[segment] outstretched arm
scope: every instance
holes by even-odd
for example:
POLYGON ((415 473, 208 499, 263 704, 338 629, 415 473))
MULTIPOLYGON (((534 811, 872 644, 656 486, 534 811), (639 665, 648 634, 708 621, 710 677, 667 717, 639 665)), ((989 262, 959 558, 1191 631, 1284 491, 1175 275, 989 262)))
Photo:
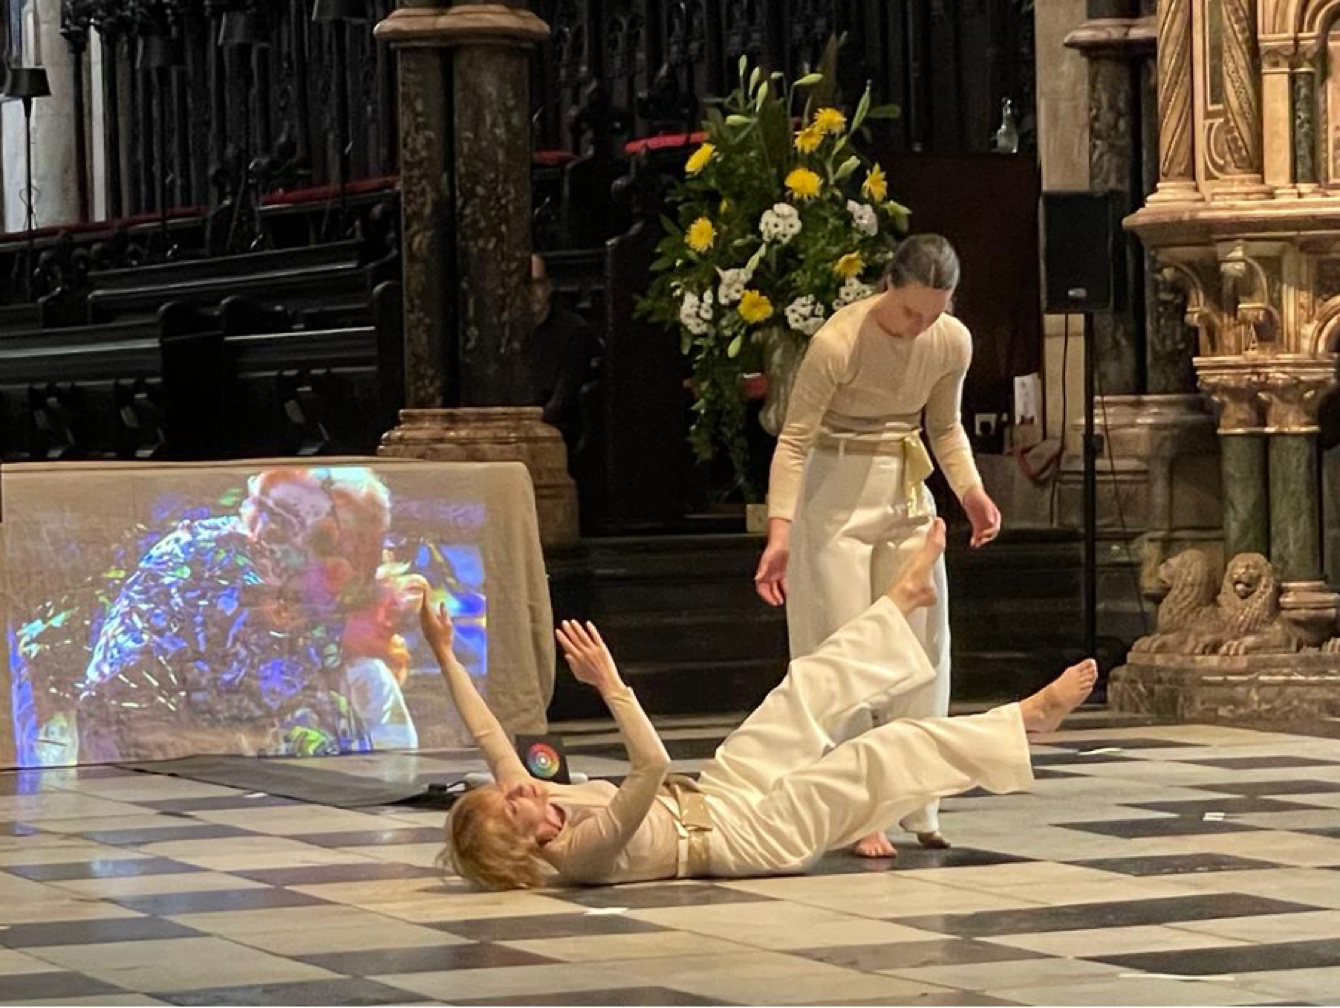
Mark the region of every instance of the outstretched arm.
POLYGON ((658 735, 630 689, 623 683, 611 654, 594 625, 565 621, 555 634, 576 679, 599 690, 619 726, 630 758, 630 771, 607 808, 573 827, 572 844, 587 859, 606 862, 622 849, 640 826, 656 799, 671 761, 658 735))
POLYGON ((454 629, 444 603, 434 607, 425 592, 420 611, 420 619, 424 635, 440 665, 444 678, 460 716, 481 750, 496 781, 503 786, 526 782, 531 779, 513 747, 509 737, 480 695, 468 673, 455 657, 452 648, 454 629))

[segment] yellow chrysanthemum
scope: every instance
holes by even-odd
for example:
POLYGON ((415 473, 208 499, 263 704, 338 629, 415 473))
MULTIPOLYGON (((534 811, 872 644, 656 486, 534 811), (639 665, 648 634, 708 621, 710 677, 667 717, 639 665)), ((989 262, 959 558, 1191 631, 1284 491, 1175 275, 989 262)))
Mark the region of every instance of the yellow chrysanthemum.
POLYGON ((818 196, 821 185, 820 175, 806 168, 795 168, 787 176, 785 182, 787 189, 797 198, 803 200, 810 200, 818 196))
POLYGON ((716 148, 712 143, 703 143, 688 159, 685 166, 686 174, 693 175, 700 173, 715 156, 716 148))
POLYGON ((698 253, 705 253, 713 246, 717 232, 712 222, 707 217, 699 217, 690 226, 686 234, 686 242, 691 249, 698 253))
POLYGON ((837 109, 829 107, 818 110, 815 116, 812 126, 822 134, 835 134, 845 129, 847 121, 844 113, 837 109))
POLYGON ((812 153, 821 143, 823 139, 823 134, 814 124, 804 128, 796 133, 794 141, 795 149, 804 154, 812 153))
POLYGON ((864 260, 859 252, 850 252, 841 257, 833 264, 833 272, 842 278, 847 279, 858 276, 863 270, 865 266, 864 260))
POLYGON ((876 202, 882 202, 887 196, 888 188, 885 173, 879 164, 875 163, 870 168, 862 187, 863 194, 868 198, 876 202))
POLYGON ((741 298, 738 308, 739 313, 744 320, 751 324, 757 324, 765 321, 772 317, 774 310, 771 302, 768 297, 757 291, 751 289, 745 291, 741 298))

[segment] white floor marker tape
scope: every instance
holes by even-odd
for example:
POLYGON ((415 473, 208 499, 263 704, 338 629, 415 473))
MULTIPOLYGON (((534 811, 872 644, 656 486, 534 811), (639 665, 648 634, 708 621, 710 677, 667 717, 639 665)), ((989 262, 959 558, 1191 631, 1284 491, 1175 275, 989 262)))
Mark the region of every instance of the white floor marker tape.
POLYGON ((1118 979, 1162 979, 1193 982, 1236 982, 1235 976, 1219 975, 1200 976, 1196 975, 1184 975, 1165 973, 1124 973, 1119 975, 1118 979))
POLYGON ((1119 753, 1123 751, 1120 747, 1104 747, 1085 751, 1081 751, 1079 755, 1087 756, 1119 753))
POLYGON ((597 916, 625 914, 629 908, 625 907, 597 907, 586 910, 586 915, 597 916))

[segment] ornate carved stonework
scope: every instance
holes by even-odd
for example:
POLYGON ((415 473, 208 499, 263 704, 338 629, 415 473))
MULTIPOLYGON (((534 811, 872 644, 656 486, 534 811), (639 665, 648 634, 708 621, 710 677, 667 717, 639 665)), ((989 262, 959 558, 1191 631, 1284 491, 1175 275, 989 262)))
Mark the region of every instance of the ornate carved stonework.
POLYGON ((1234 434, 1260 432, 1264 425, 1264 418, 1260 376, 1248 367, 1242 367, 1234 361, 1197 362, 1201 388, 1210 396, 1219 408, 1219 433, 1234 434))
POLYGON ((1190 0, 1160 0, 1158 11, 1158 60, 1159 186, 1152 199, 1159 201, 1193 201, 1201 198, 1196 184, 1193 139, 1194 123, 1192 105, 1192 13, 1190 0))
POLYGON ((1277 365, 1263 372, 1261 379, 1262 396, 1266 406, 1266 430, 1271 433, 1314 434, 1318 431, 1317 420, 1318 409, 1322 400, 1336 385, 1335 361, 1333 355, 1330 360, 1309 360, 1277 365))
POLYGON ((1221 185, 1215 188, 1214 199, 1225 200, 1266 197, 1271 194, 1262 185, 1261 66, 1255 27, 1255 0, 1217 0, 1211 6, 1219 12, 1218 39, 1221 62, 1218 75, 1222 85, 1222 116, 1212 137, 1221 153, 1221 185))

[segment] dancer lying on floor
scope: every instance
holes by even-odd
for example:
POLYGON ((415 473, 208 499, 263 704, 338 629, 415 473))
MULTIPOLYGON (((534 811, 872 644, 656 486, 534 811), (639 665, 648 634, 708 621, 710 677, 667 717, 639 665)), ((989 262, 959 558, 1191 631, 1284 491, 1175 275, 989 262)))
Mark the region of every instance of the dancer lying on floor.
POLYGON ((490 765, 496 782, 465 794, 448 815, 442 863, 479 887, 497 890, 556 884, 603 884, 689 877, 738 877, 805 872, 830 850, 840 848, 938 797, 953 795, 979 785, 997 794, 1027 789, 1033 781, 1026 732, 1050 732, 1090 694, 1097 672, 1092 660, 1070 668, 1049 686, 1020 702, 968 717, 892 720, 834 748, 830 733, 855 707, 894 690, 917 688, 936 674, 907 622, 907 614, 934 603, 933 570, 944 545, 944 524, 937 519, 925 545, 880 600, 809 656, 793 661, 784 680, 719 748, 697 782, 667 774, 670 760, 657 734, 627 686, 595 627, 566 621, 556 633, 575 678, 598 689, 616 719, 628 750, 632 769, 618 788, 607 782, 562 786, 531 779, 452 650, 452 627, 444 609, 423 605, 422 623, 463 719, 490 765))

